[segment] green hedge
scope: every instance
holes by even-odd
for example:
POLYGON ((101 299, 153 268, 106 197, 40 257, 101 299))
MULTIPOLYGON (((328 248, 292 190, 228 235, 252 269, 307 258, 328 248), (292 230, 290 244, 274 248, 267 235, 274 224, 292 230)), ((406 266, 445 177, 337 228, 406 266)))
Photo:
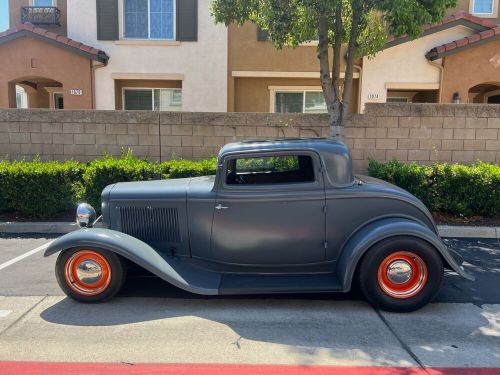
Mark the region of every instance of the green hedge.
POLYGON ((472 165, 455 165, 435 163, 429 166, 424 166, 416 164, 405 164, 398 161, 394 161, 383 164, 370 160, 368 170, 369 175, 388 181, 407 190, 419 198, 434 212, 443 212, 467 217, 476 216, 500 217, 500 165, 480 162, 472 165))
POLYGON ((43 162, 36 160, 32 162, 21 161, 15 162, 0 162, 0 211, 17 211, 28 215, 37 217, 46 216, 65 211, 74 206, 76 191, 75 181, 81 181, 83 166, 76 161, 68 161, 63 163, 55 162, 43 162))
MULTIPOLYGON (((78 201, 87 201, 99 209, 101 192, 105 186, 116 182, 191 177, 215 174, 216 168, 216 158, 201 161, 173 160, 162 163, 152 162, 135 158, 130 152, 120 158, 106 157, 84 164, 75 161, 57 162, 26 161, 0 162, 0 212, 18 212, 35 217, 45 217, 61 212, 72 210, 78 201)), ((370 175, 388 181, 409 191, 418 197, 434 212, 446 212, 457 215, 468 216, 478 215, 500 217, 500 166, 496 164, 478 163, 470 166, 460 165, 437 164, 425 166, 394 161, 384 164, 370 161, 368 170, 370 175)))
POLYGON ((136 158, 130 152, 119 158, 108 156, 83 164, 75 161, 59 162, 22 161, 16 162, 0 162, 0 212, 18 212, 35 217, 47 217, 60 212, 64 212, 74 209, 77 202, 86 201, 93 205, 96 209, 100 209, 100 196, 102 191, 107 185, 118 182, 190 177, 215 174, 216 166, 216 158, 200 161, 172 160, 164 163, 152 162, 136 158))

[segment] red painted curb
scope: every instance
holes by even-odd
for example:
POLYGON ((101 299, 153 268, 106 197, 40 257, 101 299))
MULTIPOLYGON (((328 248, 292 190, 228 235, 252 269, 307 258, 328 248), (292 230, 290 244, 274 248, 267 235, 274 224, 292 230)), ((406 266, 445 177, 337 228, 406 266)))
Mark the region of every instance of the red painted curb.
POLYGON ((340 375, 346 374, 353 375, 500 375, 500 369, 486 368, 435 368, 431 369, 391 367, 345 367, 323 366, 301 366, 267 365, 197 364, 118 364, 96 363, 66 363, 44 362, 0 362, 0 374, 5 375, 75 375, 79 374, 92 375, 106 374, 135 375, 158 374, 171 375, 191 375, 195 374, 212 375, 224 375, 228 374, 247 375, 340 375))

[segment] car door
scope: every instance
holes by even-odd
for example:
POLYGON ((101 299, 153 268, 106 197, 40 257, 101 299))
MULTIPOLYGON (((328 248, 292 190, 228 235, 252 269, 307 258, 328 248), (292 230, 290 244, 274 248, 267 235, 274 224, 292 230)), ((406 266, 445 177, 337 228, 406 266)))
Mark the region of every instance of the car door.
POLYGON ((218 188, 213 220, 211 243, 211 251, 214 261, 243 265, 290 265, 315 263, 325 261, 325 192, 319 156, 314 152, 288 153, 271 153, 228 156, 224 159, 218 180, 218 188))

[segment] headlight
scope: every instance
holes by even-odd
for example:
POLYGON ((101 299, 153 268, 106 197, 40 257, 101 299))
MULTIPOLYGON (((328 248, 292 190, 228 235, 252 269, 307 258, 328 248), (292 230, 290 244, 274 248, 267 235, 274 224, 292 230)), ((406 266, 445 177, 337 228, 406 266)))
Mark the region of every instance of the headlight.
POLYGON ((96 212, 94 208, 90 205, 86 203, 81 203, 78 207, 76 213, 76 221, 78 225, 82 228, 90 228, 94 225, 93 224, 96 219, 96 212))

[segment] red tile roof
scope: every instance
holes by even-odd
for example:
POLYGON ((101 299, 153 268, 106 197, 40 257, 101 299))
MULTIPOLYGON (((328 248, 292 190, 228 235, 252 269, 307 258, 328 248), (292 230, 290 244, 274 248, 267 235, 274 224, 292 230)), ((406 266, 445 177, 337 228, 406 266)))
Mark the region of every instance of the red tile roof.
MULTIPOLYGON (((423 34, 430 34, 441 30, 444 28, 453 27, 458 24, 465 24, 465 26, 472 27, 478 31, 495 27, 495 24, 490 21, 486 19, 474 16, 464 11, 460 11, 444 18, 440 22, 433 24, 427 24, 423 26, 423 34)), ((392 37, 388 38, 388 45, 392 46, 403 43, 410 40, 406 34, 398 38, 392 37)))
POLYGON ((480 32, 443 45, 438 46, 434 48, 425 55, 430 60, 435 60, 449 54, 459 52, 464 49, 472 47, 472 46, 497 40, 500 40, 500 25, 498 26, 494 26, 489 29, 480 32))
POLYGON ((3 41, 16 39, 16 37, 24 37, 22 36, 33 37, 48 41, 71 51, 85 55, 91 59, 105 63, 107 63, 109 56, 103 51, 66 37, 35 26, 29 23, 23 23, 25 24, 20 24, 4 32, 0 33, 0 45, 3 41))

